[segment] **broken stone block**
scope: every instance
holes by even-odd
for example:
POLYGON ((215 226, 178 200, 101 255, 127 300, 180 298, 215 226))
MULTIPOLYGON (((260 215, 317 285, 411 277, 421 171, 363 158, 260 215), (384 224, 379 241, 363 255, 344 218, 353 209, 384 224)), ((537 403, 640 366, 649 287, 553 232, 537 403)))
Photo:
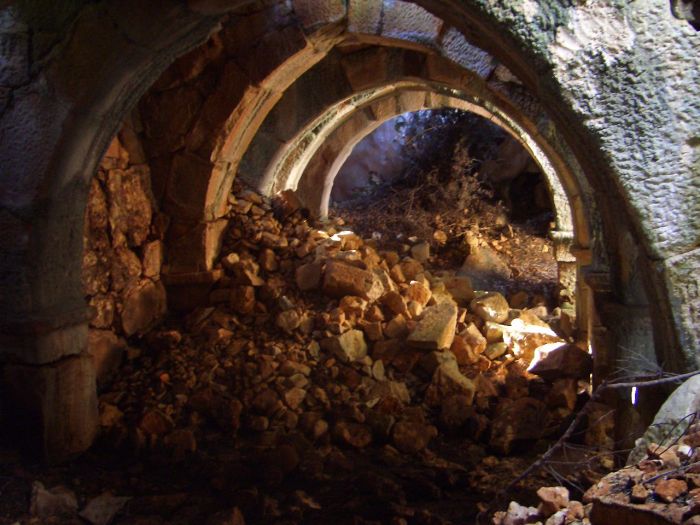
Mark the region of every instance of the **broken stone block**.
POLYGON ((326 266, 323 279, 322 291, 326 295, 337 298, 341 298, 347 295, 359 296, 368 300, 368 294, 373 286, 374 278, 371 272, 343 263, 335 261, 329 261, 326 266))
POLYGON ((430 258, 430 247, 429 243, 425 242, 421 242, 411 247, 411 256, 417 261, 421 263, 426 263, 430 258))
POLYGON ((358 423, 347 422, 341 421, 336 424, 334 428, 334 434, 338 440, 355 448, 363 448, 370 444, 372 440, 372 435, 371 430, 368 426, 358 423))
POLYGON ((135 253, 125 246, 119 246, 114 251, 114 257, 112 258, 111 273, 111 277, 112 289, 118 293, 128 287, 137 281, 141 274, 142 268, 142 263, 135 253))
POLYGON ((470 304, 471 311, 487 322, 503 323, 508 320, 509 306, 504 296, 497 292, 492 292, 480 296, 472 300, 470 304))
POLYGON ((275 195, 272 201, 273 210, 277 218, 281 220, 285 219, 290 216, 295 212, 303 207, 301 202, 295 191, 290 189, 287 189, 275 195))
POLYGON ((402 315, 398 315, 393 318, 385 325, 384 330, 385 335, 389 338, 394 339, 403 338, 408 335, 408 329, 407 322, 406 318, 402 315))
POLYGON ((526 507, 522 506, 515 501, 511 501, 506 512, 497 513, 497 518, 499 525, 522 525, 539 522, 538 521, 540 517, 537 509, 533 507, 526 507))
POLYGON ((461 331, 459 335, 464 339, 466 343, 471 349, 473 353, 477 355, 481 354, 485 351, 487 344, 486 340, 474 323, 470 323, 465 330, 461 331))
POLYGON ((510 454, 515 443, 519 441, 540 439, 547 428, 548 416, 545 404, 540 400, 528 397, 524 397, 515 400, 509 399, 502 400, 497 410, 496 416, 492 422, 491 438, 488 444, 497 452, 505 455, 510 454))
POLYGON ((115 245, 121 245, 127 242, 131 246, 140 246, 145 240, 149 234, 152 217, 152 206, 148 195, 150 191, 149 185, 150 175, 148 167, 132 167, 127 170, 109 170, 107 177, 107 190, 109 205, 109 219, 113 241, 115 245))
POLYGON ((461 335, 456 335, 449 350, 455 357, 459 365, 465 366, 474 362, 477 360, 477 354, 475 354, 471 347, 461 335))
POLYGON ((231 270, 235 283, 244 286, 253 286, 257 287, 265 284, 265 282, 259 275, 259 265, 251 259, 245 259, 239 261, 231 266, 231 270))
POLYGON ((641 484, 637 484, 632 487, 630 498, 633 503, 644 503, 648 498, 650 493, 648 489, 641 484))
POLYGON ((123 307, 121 314, 122 328, 125 334, 129 336, 138 333, 144 333, 163 317, 167 308, 165 289, 161 281, 154 282, 149 279, 144 279, 125 291, 123 307))
POLYGON ((303 291, 307 291, 317 289, 320 287, 322 274, 322 266, 320 262, 314 262, 305 264, 298 267, 295 275, 298 288, 303 291))
POLYGON ((299 327, 301 323, 301 317, 299 313, 294 309, 290 309, 279 313, 276 319, 276 325, 287 333, 291 333, 299 327))
POLYGON ((468 397, 461 395, 453 395, 444 399, 440 408, 440 420, 446 429, 457 429, 465 425, 468 420, 475 415, 475 411, 469 401, 468 397))
POLYGON ((497 359, 505 355, 508 351, 508 345, 502 341, 497 343, 489 344, 484 352, 484 356, 491 360, 497 359))
POLYGON ((541 502, 538 508, 539 511, 543 517, 548 518, 560 510, 566 508, 569 503, 569 491, 565 487, 559 486, 554 487, 540 487, 537 491, 537 495, 540 499, 541 502))
POLYGON ((507 328, 497 323, 486 322, 483 328, 483 332, 486 338, 488 343, 495 343, 502 342, 503 338, 504 330, 507 330, 507 328))
POLYGON ((361 360, 367 355, 367 345, 364 339, 364 335, 362 331, 356 329, 352 329, 336 337, 327 339, 322 342, 323 347, 333 353, 337 358, 343 362, 353 362, 361 360))
POLYGON ((458 303, 465 304, 474 298, 474 291, 472 285, 471 279, 465 276, 455 276, 443 280, 446 289, 458 303))
POLYGON ((404 299, 398 292, 394 291, 387 291, 380 299, 381 303, 387 308, 395 315, 399 315, 408 316, 408 311, 406 303, 404 299))
POLYGON ((483 281, 481 280, 493 278, 508 279, 513 275, 510 269, 497 252, 488 246, 470 243, 470 254, 465 260, 460 271, 476 280, 483 281))
POLYGON ((64 486, 57 486, 47 490, 41 482, 35 481, 32 486, 32 490, 30 502, 30 515, 36 517, 44 519, 57 518, 67 518, 75 515, 78 508, 77 498, 73 491, 64 486))
POLYGON ((167 434, 172 430, 174 425, 171 418, 161 411, 156 409, 152 409, 144 414, 139 424, 140 429, 147 434, 155 436, 161 436, 167 434))
POLYGON ((97 384, 101 385, 108 381, 118 369, 122 361, 127 342, 120 338, 113 332, 109 330, 97 330, 91 329, 88 333, 88 353, 92 356, 95 369, 97 384))
POLYGON ((89 304, 92 315, 90 322, 90 326, 97 328, 111 328, 114 322, 114 317, 116 306, 114 296, 110 294, 99 294, 90 298, 89 304))
POLYGON ((654 489, 655 495, 663 502, 670 503, 683 494, 687 492, 688 488, 687 483, 683 480, 670 478, 672 479, 665 479, 658 481, 654 489))
POLYGON ((405 292, 405 296, 407 301, 414 301, 424 307, 427 305, 432 295, 431 290, 424 284, 416 281, 412 281, 409 285, 405 292))
POLYGON ((98 496, 90 499, 85 507, 80 513, 80 517, 93 525, 109 525, 117 514, 131 498, 127 497, 118 497, 114 496, 109 492, 104 492, 98 496))
POLYGON ((578 383, 575 378, 563 378, 555 380, 545 399, 547 405, 553 408, 564 408, 570 411, 573 411, 576 405, 577 397, 578 383))
POLYGON ((457 306, 447 303, 443 303, 427 308, 424 312, 421 318, 413 331, 409 336, 407 340, 410 345, 416 348, 422 349, 433 350, 446 349, 450 347, 454 339, 457 317, 457 306))
POLYGON ((251 286, 237 286, 232 291, 230 299, 231 308, 236 312, 242 314, 248 314, 253 312, 256 303, 255 288, 251 286))
POLYGON ((460 372, 457 362, 453 360, 449 360, 440 364, 436 369, 433 375, 431 383, 426 392, 426 401, 431 405, 435 406, 440 404, 440 400, 453 395, 460 395, 464 397, 468 405, 472 404, 475 394, 476 388, 473 382, 460 372))
POLYGON ((397 449, 405 453, 413 454, 426 449, 431 439, 437 436, 437 429, 433 426, 423 422, 409 419, 400 421, 393 426, 392 435, 393 442, 397 449))
POLYGON ((411 281, 416 280, 416 277, 424 272, 424 268, 422 264, 418 261, 414 259, 408 258, 400 262, 400 269, 406 280, 411 281))
POLYGON ((261 268, 267 272, 273 272, 278 270, 279 266, 276 254, 273 250, 269 248, 265 248, 260 252, 259 259, 259 264, 261 268))
POLYGON ((163 243, 159 239, 145 244, 143 251, 143 275, 152 279, 156 279, 160 276, 161 268, 163 261, 163 243))
POLYGON ((382 328, 382 323, 377 321, 373 322, 362 320, 359 325, 367 337, 371 341, 378 341, 383 340, 384 336, 382 328))
POLYGON ((457 360, 455 356, 452 352, 438 351, 434 351, 422 356, 420 360, 420 367, 432 376, 437 368, 442 364, 451 361, 453 362, 457 360))
POLYGON ((552 343, 541 347, 536 350, 534 358, 528 370, 531 373, 537 375, 550 382, 560 378, 568 377, 577 378, 587 378, 590 374, 592 370, 592 358, 590 354, 584 350, 573 344, 559 343, 552 343))

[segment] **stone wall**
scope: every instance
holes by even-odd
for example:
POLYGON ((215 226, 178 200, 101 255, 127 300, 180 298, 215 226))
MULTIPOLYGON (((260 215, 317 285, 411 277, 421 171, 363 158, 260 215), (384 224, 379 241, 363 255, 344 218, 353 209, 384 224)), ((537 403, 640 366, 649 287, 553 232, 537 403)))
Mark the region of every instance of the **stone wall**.
POLYGON ((83 285, 89 308, 88 352, 94 358, 98 385, 105 380, 120 362, 127 343, 124 338, 142 335, 164 316, 166 309, 166 291, 160 278, 163 259, 164 239, 168 223, 168 218, 157 210, 151 190, 151 175, 133 123, 129 121, 110 145, 91 183, 84 224, 83 285))

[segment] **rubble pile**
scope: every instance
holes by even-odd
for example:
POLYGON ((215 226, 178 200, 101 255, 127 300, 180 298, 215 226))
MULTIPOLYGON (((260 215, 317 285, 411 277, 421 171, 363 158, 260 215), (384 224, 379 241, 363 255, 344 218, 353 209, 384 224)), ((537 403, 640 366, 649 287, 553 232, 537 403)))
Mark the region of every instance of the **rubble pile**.
POLYGON ((693 422, 679 439, 675 439, 672 443, 660 445, 652 442, 647 446, 646 457, 638 463, 609 474, 588 490, 585 496, 587 501, 592 504, 591 519, 595 522, 603 516, 623 525, 630 523, 667 524, 683 524, 688 525, 700 523, 700 464, 696 448, 700 445, 700 423, 693 422))
MULTIPOLYGON (((569 489, 560 486, 540 487, 537 491, 539 502, 538 507, 529 507, 521 505, 514 501, 510 502, 506 511, 498 511, 491 522, 495 525, 524 525, 529 524, 552 525, 582 525, 591 523, 588 517, 590 510, 590 505, 584 506, 580 501, 570 500, 569 489)), ((608 523, 606 520, 595 523, 608 523)))
POLYGON ((569 491, 564 487, 542 487, 536 492, 541 501, 538 507, 530 507, 511 501, 506 511, 497 512, 493 518, 494 525, 538 524, 551 525, 566 525, 574 523, 600 523, 664 525, 670 524, 689 525, 700 523, 700 466, 695 449, 700 443, 700 423, 692 423, 681 436, 672 443, 663 445, 652 443, 647 446, 646 457, 637 463, 608 474, 586 491, 582 498, 583 502, 569 501, 569 491))
MULTIPOLYGON (((539 440, 556 437, 588 394, 591 356, 574 342, 570 314, 558 308, 551 311, 541 300, 522 291, 505 298, 500 292, 474 290, 470 278, 448 270, 431 271, 429 246, 418 238, 397 250, 384 250, 378 242, 344 230, 339 219, 321 229, 310 223, 290 192, 271 200, 238 186, 231 198, 230 225, 217 271, 221 277, 210 292, 208 304, 191 312, 183 321, 170 320, 126 350, 126 361, 117 377, 99 396, 103 446, 122 448, 150 457, 185 462, 220 450, 251 478, 233 483, 239 490, 290 483, 298 489, 297 500, 265 510, 240 507, 247 520, 284 516, 288 523, 310 522, 303 514, 333 505, 355 515, 376 519, 377 508, 367 496, 338 503, 336 482, 354 481, 382 496, 382 512, 391 523, 449 523, 428 505, 418 509, 406 501, 442 499, 448 491, 470 492, 482 500, 493 495, 503 483, 492 476, 497 457, 527 451, 539 440), (418 490, 420 498, 406 494, 418 490)), ((211 484, 217 490, 230 490, 230 472, 212 471, 211 484)))

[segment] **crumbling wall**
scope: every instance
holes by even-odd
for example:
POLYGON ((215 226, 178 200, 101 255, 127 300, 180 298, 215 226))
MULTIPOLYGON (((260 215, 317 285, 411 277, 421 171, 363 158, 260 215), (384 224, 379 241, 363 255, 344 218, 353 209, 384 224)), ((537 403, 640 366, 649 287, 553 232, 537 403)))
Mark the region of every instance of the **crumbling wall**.
POLYGON ((120 362, 127 343, 124 338, 143 334, 162 318, 166 310, 166 292, 160 277, 163 260, 164 238, 168 223, 167 217, 159 212, 152 195, 150 170, 131 120, 113 140, 91 182, 84 223, 83 286, 89 308, 88 352, 94 359, 98 384, 104 381, 120 362))

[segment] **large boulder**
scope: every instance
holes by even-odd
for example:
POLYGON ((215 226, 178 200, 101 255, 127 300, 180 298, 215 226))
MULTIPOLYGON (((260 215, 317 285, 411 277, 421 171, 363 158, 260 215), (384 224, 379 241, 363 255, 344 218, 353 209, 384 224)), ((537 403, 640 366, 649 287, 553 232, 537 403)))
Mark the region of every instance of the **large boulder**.
POLYGON ((657 443, 662 446, 673 444, 687 431, 694 418, 687 417, 691 414, 697 413, 700 409, 700 374, 688 379, 673 392, 658 411, 652 423, 640 439, 636 439, 635 446, 628 459, 628 464, 635 464, 645 457, 647 446, 651 443, 657 443))

